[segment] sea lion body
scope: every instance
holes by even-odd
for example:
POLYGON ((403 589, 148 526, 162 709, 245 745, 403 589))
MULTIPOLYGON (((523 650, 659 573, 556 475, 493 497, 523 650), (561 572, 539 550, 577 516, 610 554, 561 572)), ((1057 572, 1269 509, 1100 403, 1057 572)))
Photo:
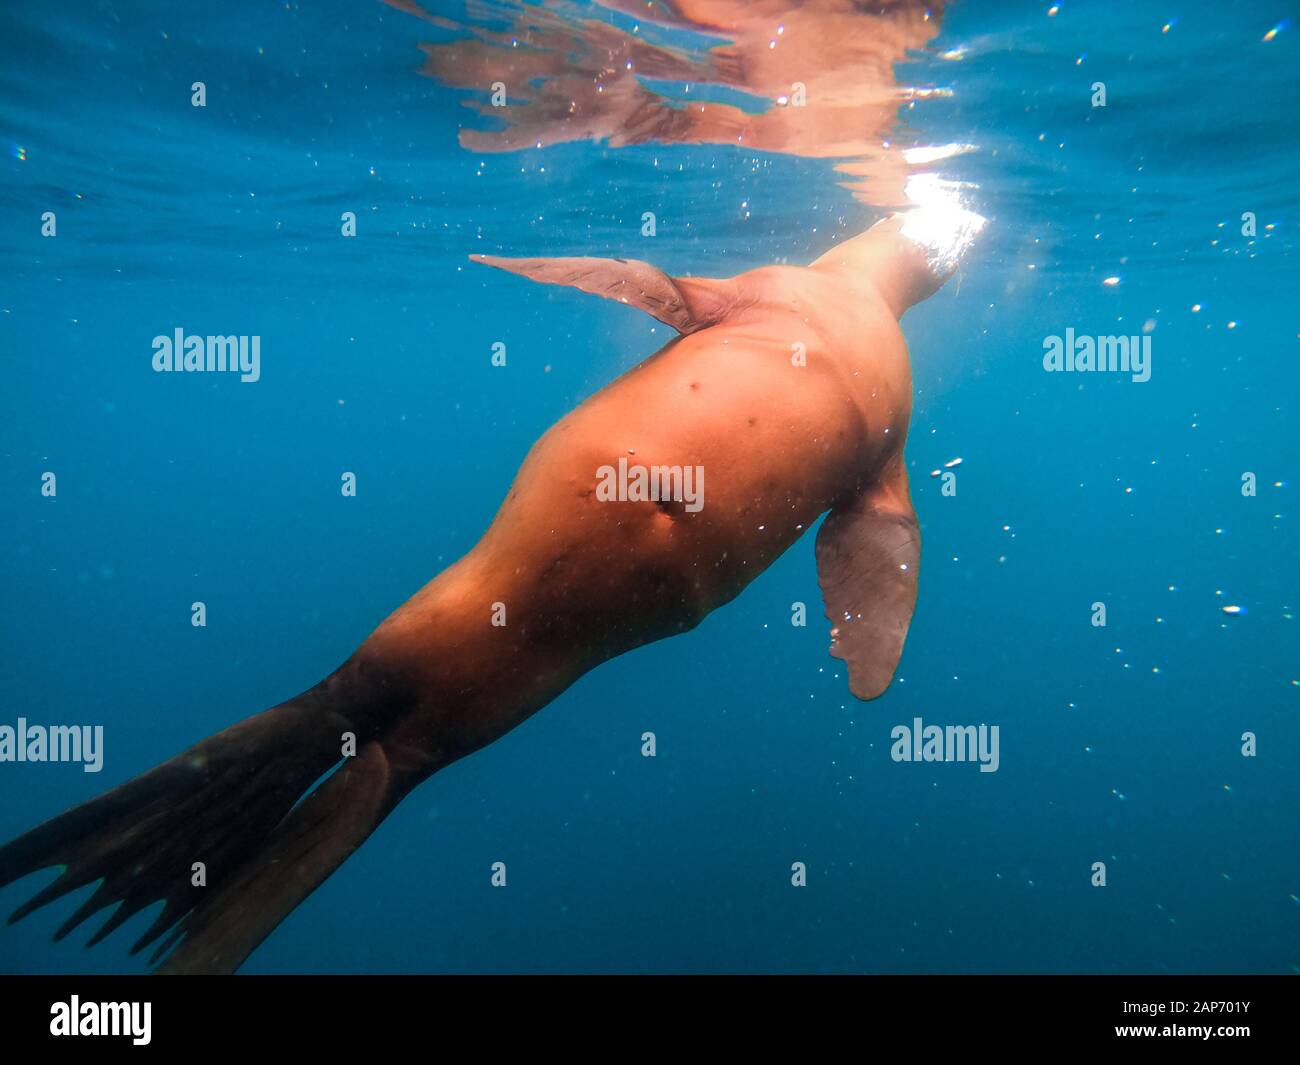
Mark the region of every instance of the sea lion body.
POLYGON ((673 341, 581 404, 544 434, 530 450, 494 522, 473 550, 400 607, 358 651, 359 659, 400 667, 420 705, 395 731, 405 747, 438 748, 429 771, 445 764, 447 736, 456 735, 455 757, 490 742, 537 710, 593 666, 649 642, 688 630, 738 594, 841 498, 898 476, 911 407, 910 363, 897 317, 868 274, 853 276, 824 262, 820 267, 768 266, 738 276, 727 282, 733 304, 724 320, 673 341), (698 467, 704 471, 704 505, 694 514, 681 504, 597 499, 597 471, 622 459, 646 467, 698 467), (492 625, 493 603, 504 604, 506 624, 492 625), (477 681, 487 674, 496 681, 478 698, 477 681))
POLYGON ((911 407, 911 369, 898 318, 943 282, 932 247, 908 234, 909 225, 929 235, 937 220, 917 215, 890 219, 835 247, 809 267, 769 266, 724 280, 673 278, 636 259, 477 259, 535 280, 577 287, 648 311, 683 334, 560 420, 531 449, 491 526, 476 546, 388 617, 341 668, 295 699, 231 726, 163 764, 0 847, 0 886, 53 864, 66 869, 10 919, 97 880, 102 884, 58 932, 61 937, 98 910, 121 902, 92 942, 161 899, 166 905, 134 949, 167 935, 154 955, 166 972, 230 972, 361 843, 410 790, 438 769, 501 736, 602 661, 687 629, 736 596, 826 512, 815 552, 835 656, 845 661, 851 691, 864 700, 882 694, 894 673, 916 597, 920 538, 902 457, 911 407), (611 498, 601 475, 620 464, 701 472, 700 493, 611 498), (201 889, 191 879, 196 861, 207 870, 201 889))

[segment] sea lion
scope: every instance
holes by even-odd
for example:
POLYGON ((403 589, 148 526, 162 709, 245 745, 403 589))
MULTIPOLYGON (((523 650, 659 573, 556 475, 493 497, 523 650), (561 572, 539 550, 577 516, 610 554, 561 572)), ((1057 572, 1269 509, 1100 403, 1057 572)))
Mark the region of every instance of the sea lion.
POLYGON ((898 661, 916 597, 920 539, 902 456, 912 402, 909 356, 898 322, 904 310, 939 287, 982 220, 965 212, 927 207, 886 219, 805 266, 766 266, 729 279, 674 278, 635 259, 473 259, 535 280, 571 286, 641 308, 682 334, 657 353, 588 399, 543 435, 529 453, 492 524, 477 545, 387 618, 342 667, 300 696, 227 728, 151 771, 53 819, 0 848, 0 886, 54 864, 66 871, 11 916, 11 921, 85 884, 103 882, 55 935, 59 939, 95 912, 121 902, 91 944, 155 901, 165 905, 132 952, 169 933, 155 954, 165 972, 233 972, 290 911, 346 859, 409 791, 443 766, 491 742, 541 708, 594 666, 646 643, 685 631, 736 595, 829 510, 815 547, 834 655, 846 661, 852 694, 870 700, 885 691, 898 661), (658 492, 631 492, 628 465, 660 471, 658 492), (622 498, 610 498, 600 470, 618 467, 622 498), (208 886, 191 886, 194 862, 204 862, 208 886), (702 471, 688 499, 682 489, 686 470, 702 471))

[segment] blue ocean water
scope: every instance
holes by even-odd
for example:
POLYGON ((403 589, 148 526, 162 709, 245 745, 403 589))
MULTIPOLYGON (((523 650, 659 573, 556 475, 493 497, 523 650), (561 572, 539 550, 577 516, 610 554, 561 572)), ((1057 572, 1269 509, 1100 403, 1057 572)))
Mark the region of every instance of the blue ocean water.
MULTIPOLYGON (((904 318, 916 386, 907 457, 924 542, 920 598, 895 684, 878 702, 857 703, 826 647, 810 534, 698 630, 606 663, 505 738, 424 783, 251 957, 243 972, 1292 972, 1300 968, 1300 562, 1295 529, 1300 86, 1293 4, 1022 4, 953 3, 936 39, 896 69, 900 84, 944 87, 900 109, 899 142, 975 146, 941 166, 990 224, 954 280, 904 318), (1000 726, 1000 768, 893 762, 890 731, 914 720, 1000 726), (1043 372, 1043 338, 1066 333, 1150 335, 1152 378, 1043 372), (959 457, 955 497, 928 473, 959 457), (791 603, 809 603, 810 625, 791 627, 791 603), (489 884, 494 861, 508 863, 509 888, 489 884), (807 863, 808 886, 791 887, 791 863, 807 863), (657 734, 658 757, 641 757, 643 732, 657 734)), ((476 543, 536 436, 581 400, 667 342, 669 330, 633 310, 471 266, 467 254, 638 256, 679 274, 726 276, 772 261, 807 262, 882 213, 854 199, 827 159, 726 145, 578 141, 498 154, 461 148, 465 92, 420 75, 421 43, 453 32, 379 2, 201 8, 91 2, 0 12, 0 351, 2 723, 102 724, 105 766, 0 763, 0 839, 6 840, 319 680, 411 593, 476 543), (260 381, 153 373, 151 339, 175 330, 261 336, 260 381), (341 212, 356 212, 357 237, 340 239, 341 212), (342 470, 357 472, 357 497, 339 495, 342 470), (658 214, 657 236, 641 237, 643 211, 658 214), (207 627, 190 625, 192 602, 207 604, 207 627), (207 107, 191 107, 192 82, 206 83, 207 107)), ((127 949, 151 913, 86 953, 87 929, 49 941, 89 888, 0 932, 0 971, 144 971, 127 949)), ((6 913, 54 876, 47 871, 0 890, 6 913)), ((458 22, 458 5, 424 5, 458 22)))

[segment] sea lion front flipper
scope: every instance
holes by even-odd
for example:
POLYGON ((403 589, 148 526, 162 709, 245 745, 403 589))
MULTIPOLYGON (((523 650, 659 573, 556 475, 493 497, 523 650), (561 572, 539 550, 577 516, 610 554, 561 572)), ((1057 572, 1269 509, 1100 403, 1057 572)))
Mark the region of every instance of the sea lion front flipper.
POLYGON ((476 254, 469 257, 473 261, 514 273, 542 283, 569 286, 643 310, 683 334, 693 333, 721 320, 735 301, 729 297, 730 283, 711 279, 675 278, 642 260, 577 257, 536 258, 507 258, 476 254))
POLYGON ((876 699, 888 687, 898 663, 916 600, 920 550, 919 526, 910 501, 906 474, 900 461, 893 477, 865 490, 860 496, 832 509, 819 531, 816 543, 817 568, 828 619, 832 622, 830 654, 847 663, 851 693, 861 700, 876 699))

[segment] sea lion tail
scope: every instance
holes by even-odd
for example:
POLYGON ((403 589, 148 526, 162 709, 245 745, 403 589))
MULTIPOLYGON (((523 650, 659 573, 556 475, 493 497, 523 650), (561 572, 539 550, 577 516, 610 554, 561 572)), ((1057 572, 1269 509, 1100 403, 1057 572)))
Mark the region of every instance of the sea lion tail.
POLYGON ((162 911, 130 950, 133 954, 171 932, 151 957, 161 972, 232 973, 281 920, 362 843, 398 801, 386 752, 375 739, 355 738, 356 755, 344 757, 350 723, 310 693, 229 727, 152 770, 50 820, 0 848, 0 887, 45 867, 64 866, 64 872, 9 917, 10 923, 81 887, 99 881, 97 889, 54 935, 57 941, 100 910, 121 903, 87 945, 94 945, 142 910, 161 900, 162 911))

